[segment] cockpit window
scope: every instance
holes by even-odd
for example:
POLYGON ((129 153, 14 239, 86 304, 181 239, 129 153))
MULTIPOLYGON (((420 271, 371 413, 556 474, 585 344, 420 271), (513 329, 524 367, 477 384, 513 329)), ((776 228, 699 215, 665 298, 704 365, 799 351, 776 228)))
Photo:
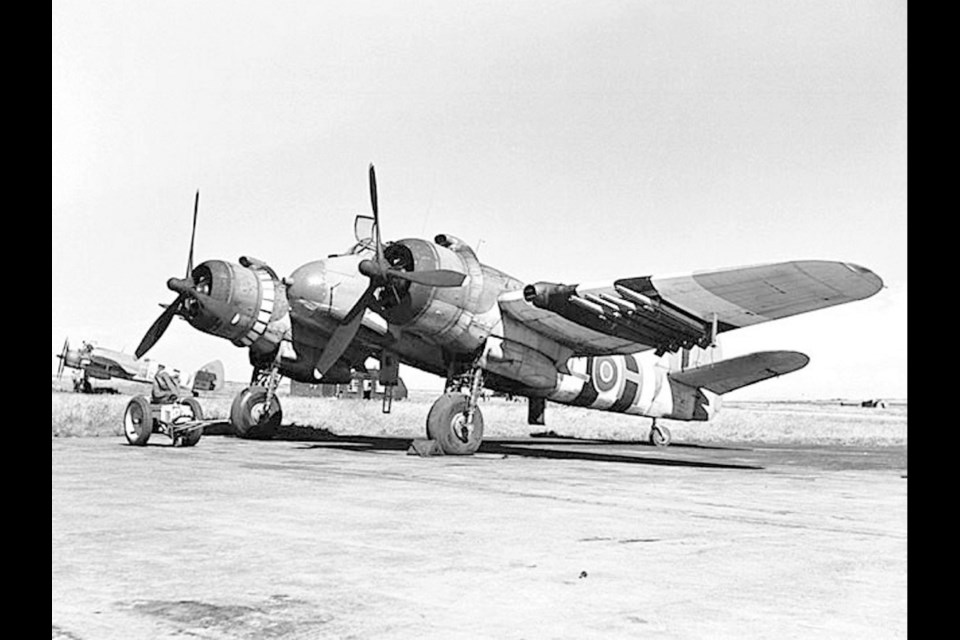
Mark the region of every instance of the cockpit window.
POLYGON ((373 217, 362 215, 357 215, 355 219, 354 230, 355 239, 359 242, 372 239, 374 236, 374 231, 375 221, 373 217))

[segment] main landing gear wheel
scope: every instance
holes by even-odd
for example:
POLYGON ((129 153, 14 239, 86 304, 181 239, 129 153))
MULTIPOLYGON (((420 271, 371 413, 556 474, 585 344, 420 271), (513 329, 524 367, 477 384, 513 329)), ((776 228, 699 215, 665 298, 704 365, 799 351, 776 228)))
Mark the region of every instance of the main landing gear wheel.
MULTIPOLYGON (((174 446, 188 447, 195 446, 201 438, 202 434, 202 428, 193 428, 174 438, 174 446)), ((203 412, 200 404, 195 398, 185 398, 179 403, 189 407, 192 413, 192 421, 198 421, 203 420, 203 412)))
POLYGON ((153 418, 148 400, 142 396, 136 396, 129 401, 124 414, 124 433, 129 444, 133 445, 142 446, 146 444, 153 430, 153 418))
POLYGON ((654 423, 651 427, 649 438, 650 443, 658 447, 668 447, 672 439, 671 433, 669 429, 654 423))
POLYGON ((254 386, 245 389, 238 394, 232 404, 230 415, 230 421, 237 435, 242 438, 259 439, 269 439, 274 435, 282 420, 282 410, 277 396, 273 394, 269 407, 266 402, 267 391, 264 387, 254 386))
POLYGON ((467 424, 466 413, 470 397, 456 392, 449 392, 440 397, 432 406, 427 417, 427 437, 436 440, 446 455, 470 455, 477 451, 482 441, 483 433, 483 417, 479 408, 474 409, 472 424, 467 424))

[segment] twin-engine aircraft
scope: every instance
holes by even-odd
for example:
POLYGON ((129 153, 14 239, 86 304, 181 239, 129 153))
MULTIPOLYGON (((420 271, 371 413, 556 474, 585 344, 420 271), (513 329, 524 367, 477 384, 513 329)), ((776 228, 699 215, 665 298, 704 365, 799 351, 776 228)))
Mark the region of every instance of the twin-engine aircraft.
MULTIPOLYGON (((74 390, 86 393, 96 392, 90 381, 94 379, 107 380, 115 378, 134 382, 151 384, 160 364, 147 358, 135 358, 129 354, 104 348, 89 342, 84 341, 79 349, 71 349, 68 337, 58 357, 60 361, 56 377, 61 378, 65 367, 75 369, 79 373, 74 380, 74 390)), ((224 369, 221 361, 215 360, 208 363, 189 376, 184 385, 195 393, 217 389, 224 382, 224 369)), ((179 375, 179 370, 171 369, 175 374, 179 375)))
POLYGON ((283 279, 263 261, 241 256, 238 264, 212 259, 192 267, 199 191, 194 206, 193 228, 185 278, 170 278, 166 285, 178 295, 146 333, 135 354, 141 357, 161 336, 177 314, 194 327, 248 349, 253 371, 250 385, 235 397, 229 419, 240 437, 270 437, 283 415, 275 390, 282 376, 302 382, 344 382, 372 356, 380 360, 380 383, 396 386, 399 362, 446 378, 445 392, 433 404, 426 418, 426 433, 447 454, 473 454, 482 442, 484 423, 478 401, 484 389, 528 397, 528 423, 543 424, 546 401, 653 418, 650 441, 663 447, 670 442, 670 432, 656 420, 708 421, 719 411, 722 394, 805 367, 809 357, 793 351, 767 351, 721 360, 719 338, 723 332, 870 297, 882 288, 882 280, 868 269, 847 262, 797 261, 697 272, 679 276, 630 276, 595 284, 527 283, 480 262, 471 246, 445 233, 432 239, 410 238, 382 243, 375 173, 370 165, 369 181, 372 215, 355 217, 356 244, 346 253, 308 262, 283 279))

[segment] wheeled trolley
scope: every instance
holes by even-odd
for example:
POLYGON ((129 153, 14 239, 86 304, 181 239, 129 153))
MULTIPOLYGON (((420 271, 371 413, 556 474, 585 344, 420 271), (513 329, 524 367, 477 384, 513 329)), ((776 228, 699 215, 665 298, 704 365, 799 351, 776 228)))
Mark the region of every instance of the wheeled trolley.
POLYGON ((159 404, 151 403, 145 396, 135 396, 129 401, 124 414, 124 434, 131 445, 142 446, 146 444, 152 433, 161 433, 171 437, 174 446, 188 447, 196 445, 201 438, 203 427, 211 422, 203 420, 202 408, 196 399, 188 397, 175 402, 159 404))

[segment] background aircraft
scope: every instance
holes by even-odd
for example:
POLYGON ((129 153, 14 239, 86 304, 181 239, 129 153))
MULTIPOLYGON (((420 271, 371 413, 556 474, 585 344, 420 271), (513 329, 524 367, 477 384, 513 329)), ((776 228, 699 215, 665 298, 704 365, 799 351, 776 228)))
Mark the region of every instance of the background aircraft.
MULTIPOLYGON (((64 342, 61 353, 57 356, 60 360, 57 373, 58 380, 62 376, 65 366, 74 369, 79 373, 74 380, 74 390, 89 393, 95 392, 90 378, 105 380, 113 378, 143 383, 151 384, 160 364, 147 358, 136 358, 128 354, 100 347, 84 341, 79 349, 71 349, 68 337, 64 342)), ((204 365, 183 382, 183 386, 195 392, 214 390, 224 382, 224 367, 218 359, 204 365)), ((178 369, 170 369, 179 377, 180 373, 178 369)))
POLYGON ((357 243, 346 253, 306 263, 282 279, 263 261, 243 255, 238 264, 213 259, 192 267, 199 192, 195 202, 192 234, 185 278, 170 278, 166 285, 178 295, 149 328, 135 353, 139 358, 160 338, 176 314, 203 332, 222 337, 249 351, 252 384, 235 397, 229 419, 240 437, 269 436, 283 417, 275 391, 282 375, 298 381, 345 381, 370 357, 379 358, 381 384, 395 385, 400 362, 447 378, 445 393, 432 405, 427 417, 427 434, 448 454, 472 454, 482 442, 483 420, 477 401, 484 388, 528 397, 528 422, 543 425, 545 400, 654 418, 651 441, 662 446, 670 442, 670 432, 655 419, 710 420, 720 408, 721 394, 805 367, 808 357, 793 351, 765 351, 724 360, 720 354, 719 335, 730 330, 870 297, 882 288, 882 280, 868 269, 850 263, 806 260, 699 272, 676 276, 633 276, 594 284, 526 283, 479 261, 470 246, 451 235, 439 234, 432 240, 413 238, 382 244, 374 167, 369 167, 369 185, 373 217, 357 216, 354 229, 357 243))

